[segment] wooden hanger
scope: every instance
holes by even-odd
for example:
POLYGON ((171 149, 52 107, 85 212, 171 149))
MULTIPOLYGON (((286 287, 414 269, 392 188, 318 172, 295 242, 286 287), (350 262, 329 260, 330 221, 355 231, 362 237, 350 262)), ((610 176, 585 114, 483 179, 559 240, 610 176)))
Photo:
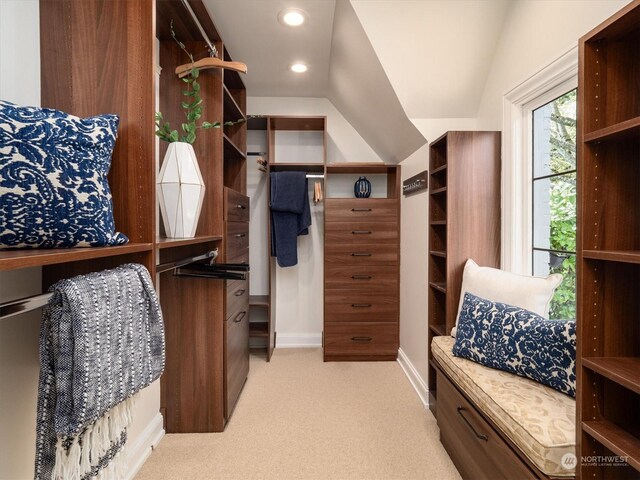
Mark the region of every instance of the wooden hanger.
POLYGON ((247 72, 247 65, 241 62, 231 61, 224 61, 215 57, 207 57, 195 62, 181 65, 176 68, 175 73, 181 78, 186 77, 193 68, 197 68, 203 70, 214 68, 221 68, 235 71, 246 74, 247 72))

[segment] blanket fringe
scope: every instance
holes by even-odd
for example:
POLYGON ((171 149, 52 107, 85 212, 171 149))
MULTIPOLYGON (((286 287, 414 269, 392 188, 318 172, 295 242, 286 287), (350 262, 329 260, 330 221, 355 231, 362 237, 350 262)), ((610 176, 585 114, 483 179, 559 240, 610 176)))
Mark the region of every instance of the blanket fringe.
MULTIPOLYGON (((121 441, 122 435, 130 425, 132 418, 132 408, 138 395, 134 395, 112 408, 76 437, 58 436, 56 447, 55 463, 52 474, 52 480, 81 480, 86 477, 97 467, 108 452, 121 441)), ((126 461, 127 457, 123 445, 115 454, 109 463, 100 469, 93 478, 108 480, 124 478, 127 468, 126 461)))

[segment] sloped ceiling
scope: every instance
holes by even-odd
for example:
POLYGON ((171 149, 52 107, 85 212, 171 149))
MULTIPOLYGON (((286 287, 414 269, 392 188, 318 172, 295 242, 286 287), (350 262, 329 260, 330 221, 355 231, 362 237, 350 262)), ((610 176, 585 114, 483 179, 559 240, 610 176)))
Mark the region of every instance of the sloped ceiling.
POLYGON ((493 55, 508 8, 509 0, 203 0, 234 59, 247 63, 249 71, 245 78, 249 96, 270 97, 327 97, 381 158, 388 162, 402 161, 426 142, 410 120, 430 118, 465 118, 475 117, 493 55), (284 27, 277 22, 278 12, 289 7, 300 8, 308 14, 309 23, 297 28, 284 27), (309 64, 309 71, 301 76, 290 72, 287 67, 296 60, 309 64))
POLYGON ((378 155, 387 162, 398 163, 406 158, 427 142, 426 140, 409 120, 352 7, 348 0, 337 0, 334 18, 328 97, 378 155))
POLYGON ((351 0, 354 9, 408 117, 413 118, 467 118, 476 116, 486 80, 510 4, 508 0, 351 0))

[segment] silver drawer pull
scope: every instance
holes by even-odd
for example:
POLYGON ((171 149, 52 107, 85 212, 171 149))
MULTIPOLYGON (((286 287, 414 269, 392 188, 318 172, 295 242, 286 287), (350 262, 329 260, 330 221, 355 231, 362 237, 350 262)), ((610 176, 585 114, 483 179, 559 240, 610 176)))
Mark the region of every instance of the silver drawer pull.
POLYGON ((246 311, 242 311, 234 318, 233 322, 236 323, 240 323, 246 315, 246 311))
POLYGON ((366 280, 374 278, 370 275, 353 275, 351 278, 355 280, 366 280))
POLYGON ((244 289, 242 289, 238 291, 233 294, 237 297, 238 297, 242 296, 245 292, 246 290, 244 289))
POLYGON ((371 231, 361 230, 355 230, 351 232, 352 234, 357 235, 372 234, 372 232, 371 231))
POLYGON ((351 253, 350 255, 356 257, 368 257, 373 256, 371 255, 373 254, 369 253, 353 252, 355 253, 351 253))
POLYGON ((235 237, 238 238, 242 238, 246 236, 246 234, 244 233, 240 234, 235 234, 235 237))
POLYGON ((356 336, 351 338, 351 340, 355 342, 363 342, 363 343, 372 341, 372 337, 366 336, 356 336))
POLYGON ((477 433, 475 429, 466 417, 464 416, 463 412, 467 410, 463 407, 459 406, 457 408, 458 415, 459 414, 465 422, 470 428, 472 430, 476 437, 484 441, 488 441, 488 437, 486 435, 477 433))
POLYGON ((354 212, 370 212, 373 210, 370 208, 352 208, 351 211, 354 212))
POLYGON ((238 209, 246 209, 246 206, 245 206, 241 204, 237 204, 236 207, 238 209))
POLYGON ((373 306, 372 304, 352 304, 350 305, 354 308, 369 308, 373 306))

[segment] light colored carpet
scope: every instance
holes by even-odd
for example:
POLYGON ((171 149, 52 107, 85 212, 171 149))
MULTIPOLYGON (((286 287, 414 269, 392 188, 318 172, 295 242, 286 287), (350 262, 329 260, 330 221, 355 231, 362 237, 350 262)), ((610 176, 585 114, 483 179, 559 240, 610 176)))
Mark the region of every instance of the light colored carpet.
POLYGON ((165 436, 138 474, 137 480, 154 479, 335 479, 339 480, 406 479, 438 480, 459 479, 459 475, 439 441, 439 431, 434 417, 421 403, 397 362, 369 362, 323 363, 321 349, 281 349, 276 351, 269 364, 263 358, 252 356, 250 374, 230 422, 224 433, 204 434, 174 434, 165 436))

